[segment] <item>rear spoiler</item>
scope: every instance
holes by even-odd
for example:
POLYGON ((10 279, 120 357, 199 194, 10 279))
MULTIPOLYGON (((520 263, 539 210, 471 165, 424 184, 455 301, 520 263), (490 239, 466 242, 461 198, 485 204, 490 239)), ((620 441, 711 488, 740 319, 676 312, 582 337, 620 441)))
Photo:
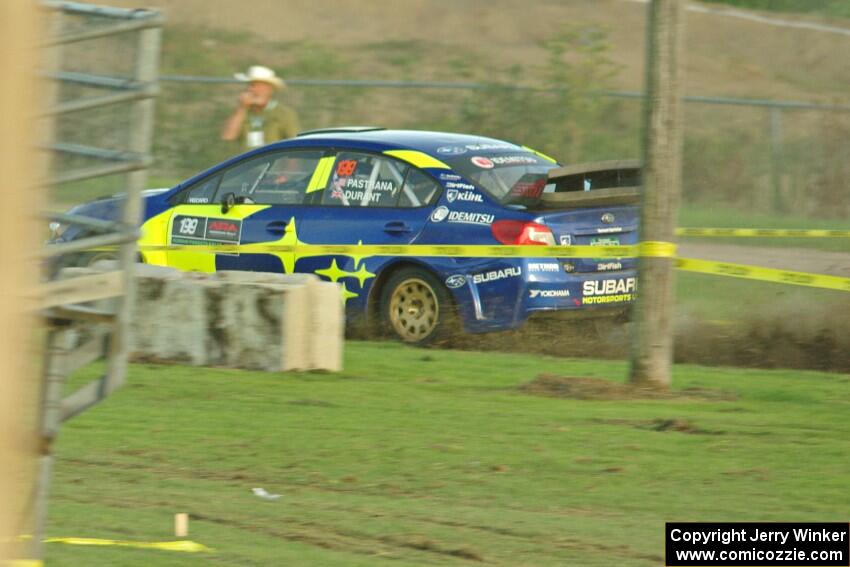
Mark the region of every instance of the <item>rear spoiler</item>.
POLYGON ((553 169, 548 172, 549 185, 554 185, 554 193, 550 188, 541 195, 540 208, 553 209, 638 204, 640 200, 641 164, 638 160, 613 160, 572 165, 553 169))

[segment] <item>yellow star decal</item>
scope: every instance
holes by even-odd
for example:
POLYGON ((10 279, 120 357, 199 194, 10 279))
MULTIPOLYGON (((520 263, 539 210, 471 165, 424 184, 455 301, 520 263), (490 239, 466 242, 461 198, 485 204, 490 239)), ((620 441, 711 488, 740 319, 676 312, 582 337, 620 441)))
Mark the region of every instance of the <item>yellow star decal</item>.
POLYGON ((356 277, 360 283, 360 287, 363 288, 366 280, 375 277, 375 274, 368 271, 365 266, 365 261, 356 272, 352 273, 347 273, 352 277, 356 277))
POLYGON ((350 298, 358 297, 358 294, 349 291, 346 286, 345 283, 342 283, 342 300, 345 305, 350 298))
MULTIPOLYGON (((286 227, 284 234, 279 240, 256 243, 260 246, 273 245, 296 246, 295 251, 291 253, 287 252, 279 252, 259 251, 255 253, 268 254, 278 257, 281 261, 284 273, 294 273, 297 262, 302 258, 328 256, 326 252, 299 252, 297 247, 308 243, 299 240, 297 233, 296 219, 292 217, 286 227)), ((345 255, 351 258, 355 267, 360 266, 356 272, 348 272, 340 269, 334 257, 329 268, 315 270, 316 274, 329 278, 333 282, 337 282, 344 277, 352 277, 357 279, 362 289, 367 279, 375 278, 375 274, 368 271, 363 261, 368 255, 345 255)), ((358 297, 358 294, 348 290, 343 282, 343 298, 344 302, 353 297, 358 297)), ((250 253, 251 244, 243 245, 244 253, 250 253)), ((362 240, 358 240, 358 245, 362 245, 362 240)))
POLYGON ((337 282, 341 278, 351 276, 355 276, 355 274, 339 269, 335 258, 333 258, 330 268, 315 270, 316 274, 329 278, 331 282, 337 282))

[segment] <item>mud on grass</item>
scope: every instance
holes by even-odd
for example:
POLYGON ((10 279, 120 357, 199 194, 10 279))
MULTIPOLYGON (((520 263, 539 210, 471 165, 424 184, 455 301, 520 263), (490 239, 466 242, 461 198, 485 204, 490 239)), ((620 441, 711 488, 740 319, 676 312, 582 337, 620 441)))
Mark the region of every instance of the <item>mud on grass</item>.
MULTIPOLYGON (((836 292, 840 298, 829 304, 776 303, 769 311, 750 312, 744 309, 729 320, 709 320, 701 313, 691 309, 679 309, 676 313, 674 358, 676 363, 691 363, 709 366, 728 366, 752 368, 784 368, 844 372, 850 372, 850 294, 836 292)), ((474 350, 541 354, 564 357, 626 360, 630 351, 630 324, 600 328, 592 320, 561 321, 532 319, 518 330, 478 335, 459 335, 443 343, 441 347, 474 350)))
POLYGON ((623 400, 669 400, 684 399, 691 400, 734 401, 736 397, 734 393, 704 388, 692 387, 681 390, 671 390, 655 387, 616 382, 607 379, 584 377, 570 377, 542 374, 518 387, 519 391, 527 394, 557 398, 604 401, 623 400))

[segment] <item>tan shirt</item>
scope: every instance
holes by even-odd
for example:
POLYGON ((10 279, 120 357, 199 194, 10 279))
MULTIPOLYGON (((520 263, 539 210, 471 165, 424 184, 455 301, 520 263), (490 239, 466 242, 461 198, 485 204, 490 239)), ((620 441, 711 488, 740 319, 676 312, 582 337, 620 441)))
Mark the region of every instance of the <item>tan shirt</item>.
POLYGON ((248 111, 242 126, 240 141, 243 152, 252 149, 284 139, 296 136, 300 129, 296 112, 291 108, 272 100, 262 111, 248 111))

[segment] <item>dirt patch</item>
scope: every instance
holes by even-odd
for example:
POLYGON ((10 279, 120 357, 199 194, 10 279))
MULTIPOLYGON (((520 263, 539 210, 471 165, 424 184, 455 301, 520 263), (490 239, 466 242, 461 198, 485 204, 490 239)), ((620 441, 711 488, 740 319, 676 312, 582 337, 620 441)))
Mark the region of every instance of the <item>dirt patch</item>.
POLYGON ((719 434, 723 432, 719 431, 711 431, 699 427, 687 420, 681 419, 655 419, 638 428, 661 432, 675 432, 691 434, 719 434))
MULTIPOLYGON (((674 360, 678 363, 691 363, 709 366, 804 369, 850 373, 850 316, 850 294, 835 291, 835 299, 828 302, 778 301, 763 312, 744 304, 732 321, 712 320, 678 309, 674 332, 674 360)), ((627 360, 629 356, 632 329, 629 324, 602 332, 591 320, 562 321, 531 319, 521 329, 478 335, 457 335, 443 347, 451 349, 529 353, 566 357, 627 360)))
POLYGON ((529 382, 519 386, 519 390, 526 394, 558 398, 604 401, 620 400, 655 399, 670 399, 735 400, 734 394, 713 390, 698 388, 674 391, 648 386, 639 386, 602 379, 585 377, 569 377, 541 374, 529 382))
POLYGON ((731 366, 761 368, 783 368, 806 369, 836 372, 850 372, 850 320, 847 316, 850 303, 841 306, 837 303, 831 308, 826 306, 799 305, 794 308, 777 309, 775 313, 745 314, 733 324, 706 321, 682 317, 677 325, 675 344, 675 361, 718 366, 731 366))
POLYGON ((607 419, 598 419, 593 421, 600 424, 627 426, 650 431, 679 433, 699 435, 723 435, 725 432, 721 430, 711 430, 700 427, 689 420, 680 418, 657 418, 649 420, 607 419))

